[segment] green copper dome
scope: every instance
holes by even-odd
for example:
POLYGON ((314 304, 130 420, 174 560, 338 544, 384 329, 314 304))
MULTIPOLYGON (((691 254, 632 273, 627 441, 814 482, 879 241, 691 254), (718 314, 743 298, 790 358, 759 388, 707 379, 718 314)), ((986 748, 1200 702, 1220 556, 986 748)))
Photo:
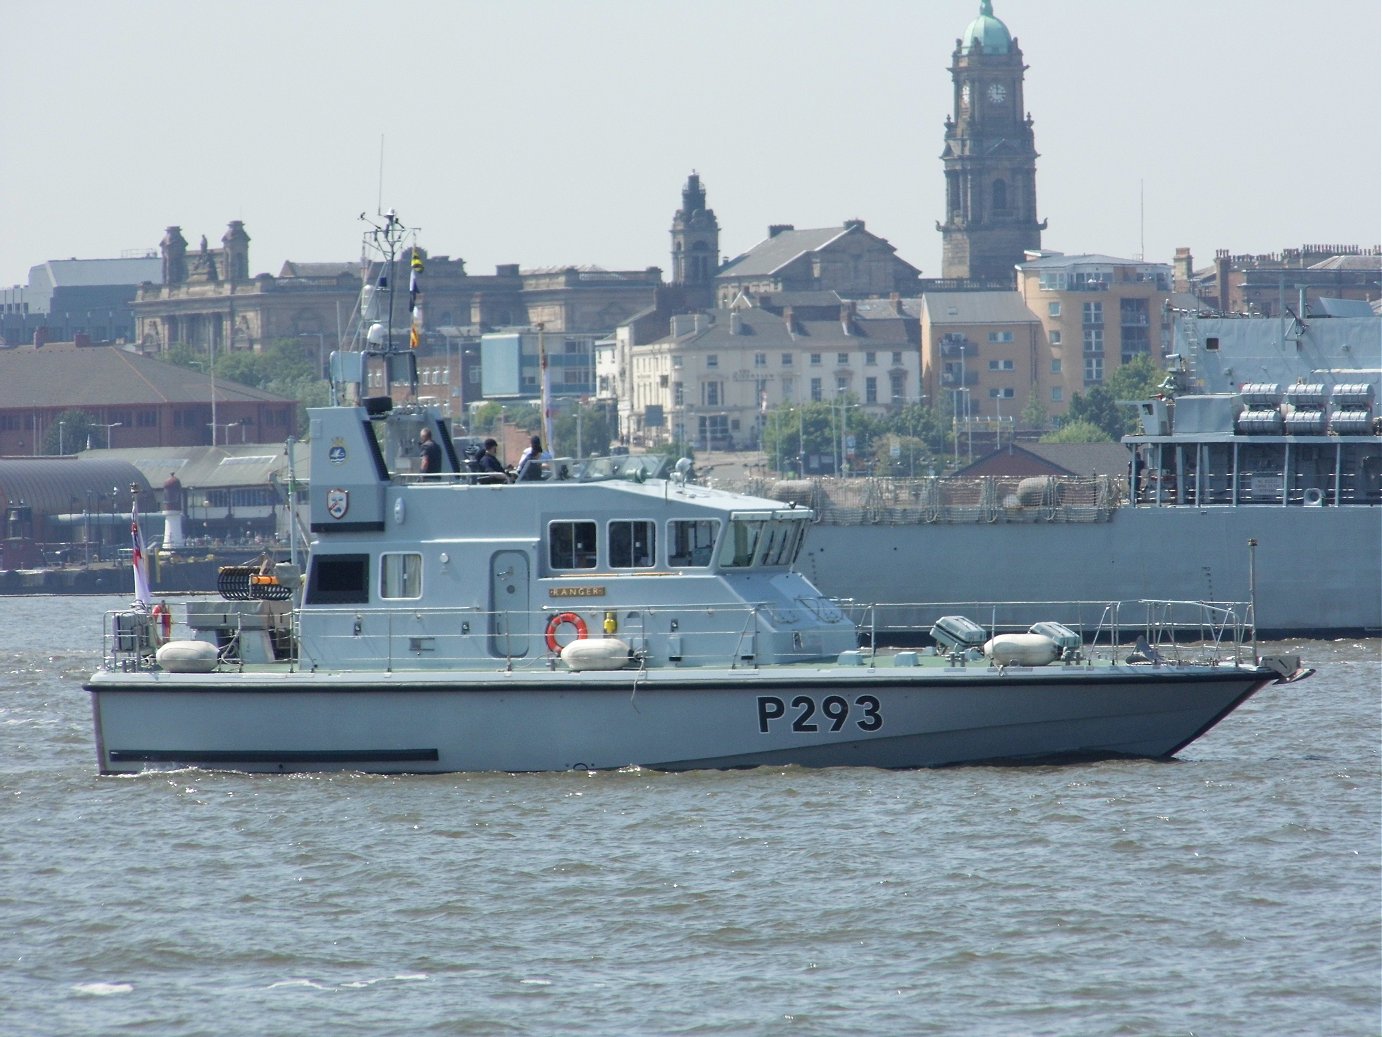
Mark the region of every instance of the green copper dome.
POLYGON ((991 0, 981 0, 980 13, 966 28, 961 45, 961 51, 965 53, 972 51, 976 42, 982 45, 983 52, 989 54, 1005 54, 1010 51, 1012 38, 1005 24, 994 16, 991 0))

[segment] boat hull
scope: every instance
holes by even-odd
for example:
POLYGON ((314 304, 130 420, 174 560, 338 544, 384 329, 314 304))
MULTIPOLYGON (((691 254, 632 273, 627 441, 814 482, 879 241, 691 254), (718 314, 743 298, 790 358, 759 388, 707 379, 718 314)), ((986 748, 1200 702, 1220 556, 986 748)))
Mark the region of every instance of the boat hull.
POLYGON ((415 674, 174 675, 158 672, 97 674, 86 687, 93 695, 100 771, 122 773, 190 766, 260 772, 347 770, 386 773, 611 769, 634 765, 669 770, 767 765, 921 767, 1004 760, 1026 761, 1087 756, 1169 757, 1204 733, 1277 674, 1250 667, 1071 667, 995 670, 809 667, 686 673, 675 671, 458 675, 421 679, 415 674))

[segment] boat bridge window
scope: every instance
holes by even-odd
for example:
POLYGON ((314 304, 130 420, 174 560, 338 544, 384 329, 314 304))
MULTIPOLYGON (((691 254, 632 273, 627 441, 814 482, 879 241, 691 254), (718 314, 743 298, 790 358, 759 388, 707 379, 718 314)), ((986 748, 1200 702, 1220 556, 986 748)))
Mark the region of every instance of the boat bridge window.
POLYGON ((719 552, 719 564, 726 568, 748 567, 753 564, 759 540, 767 523, 766 519, 733 518, 730 522, 719 552))
POLYGON ((552 569, 575 569, 594 568, 597 560, 597 527, 595 521, 554 521, 548 525, 549 562, 552 569))
POLYGON ((607 531, 608 563, 611 568, 627 568, 650 567, 656 564, 656 527, 654 522, 643 520, 616 520, 608 523, 607 531))
POLYGON ((388 599, 403 598, 421 598, 422 555, 415 553, 388 553, 380 556, 380 597, 388 599))
POLYGON ((317 554, 312 557, 304 604, 369 604, 369 556, 365 554, 317 554))
POLYGON ((714 544, 720 528, 719 519, 698 519, 692 520, 678 519, 667 522, 668 546, 668 565, 675 567, 706 567, 712 562, 714 544))
POLYGON ((758 564, 766 566, 786 566, 791 564, 795 559, 801 543, 805 524, 802 520, 770 521, 764 536, 758 564))

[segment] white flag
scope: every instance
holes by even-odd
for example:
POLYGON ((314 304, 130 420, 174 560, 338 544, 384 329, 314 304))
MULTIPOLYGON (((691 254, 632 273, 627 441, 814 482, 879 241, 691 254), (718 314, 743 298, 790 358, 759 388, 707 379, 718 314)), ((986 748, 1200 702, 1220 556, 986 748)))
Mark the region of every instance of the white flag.
POLYGON ((131 529, 132 539, 132 558, 136 603, 147 607, 152 604, 152 596, 149 583, 142 539, 137 510, 137 503, 132 502, 132 525, 131 529))

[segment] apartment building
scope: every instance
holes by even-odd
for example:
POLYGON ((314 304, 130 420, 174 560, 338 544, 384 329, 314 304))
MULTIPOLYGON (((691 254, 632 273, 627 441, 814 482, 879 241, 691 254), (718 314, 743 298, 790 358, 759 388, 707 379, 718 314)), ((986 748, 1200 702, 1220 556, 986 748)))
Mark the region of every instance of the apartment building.
POLYGON ((1045 341, 1036 358, 1034 371, 1048 415, 1063 415, 1073 394, 1103 383, 1119 366, 1145 354, 1158 361, 1169 349, 1172 331, 1169 309, 1173 286, 1171 264, 1145 262, 1094 254, 1068 255, 1049 251, 1018 266, 1018 290, 1026 306, 1040 323, 1045 341))

